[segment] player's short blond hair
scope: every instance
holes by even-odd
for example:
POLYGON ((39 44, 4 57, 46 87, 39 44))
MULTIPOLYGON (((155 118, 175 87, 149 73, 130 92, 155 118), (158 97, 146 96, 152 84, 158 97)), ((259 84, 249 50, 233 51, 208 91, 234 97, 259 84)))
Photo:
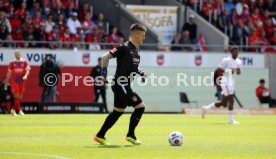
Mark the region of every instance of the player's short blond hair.
POLYGON ((147 28, 143 25, 139 23, 135 23, 131 25, 130 29, 130 33, 131 35, 136 31, 142 31, 146 32, 147 30, 147 28))

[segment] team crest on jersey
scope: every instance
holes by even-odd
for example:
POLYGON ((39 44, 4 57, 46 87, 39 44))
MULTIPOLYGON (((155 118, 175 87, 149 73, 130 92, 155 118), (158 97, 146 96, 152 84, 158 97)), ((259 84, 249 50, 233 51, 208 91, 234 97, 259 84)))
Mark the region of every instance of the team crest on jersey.
POLYGON ((164 60, 164 54, 159 54, 158 56, 157 54, 157 58, 156 61, 158 65, 163 65, 164 63, 165 58, 164 60))
POLYGON ((194 61, 196 66, 200 66, 202 63, 202 55, 196 55, 194 61))
POLYGON ((88 64, 90 61, 90 54, 88 53, 83 53, 82 60, 84 64, 88 64))

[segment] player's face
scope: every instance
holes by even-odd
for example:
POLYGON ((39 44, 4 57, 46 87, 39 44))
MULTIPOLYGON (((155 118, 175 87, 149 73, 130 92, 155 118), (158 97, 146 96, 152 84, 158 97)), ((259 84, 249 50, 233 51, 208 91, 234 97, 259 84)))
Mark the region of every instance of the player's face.
POLYGON ((14 54, 16 59, 19 60, 20 60, 21 55, 19 50, 16 50, 14 54))
POLYGON ((135 34, 135 36, 136 40, 139 45, 142 44, 145 39, 145 32, 143 31, 137 31, 135 34))
POLYGON ((233 59, 236 59, 238 56, 239 50, 237 49, 233 49, 231 53, 233 59))

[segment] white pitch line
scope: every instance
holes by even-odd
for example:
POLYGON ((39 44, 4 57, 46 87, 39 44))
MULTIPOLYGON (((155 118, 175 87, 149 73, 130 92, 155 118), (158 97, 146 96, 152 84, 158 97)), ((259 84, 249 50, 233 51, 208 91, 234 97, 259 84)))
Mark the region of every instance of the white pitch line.
POLYGON ((71 159, 69 158, 68 158, 61 156, 46 154, 36 154, 32 153, 18 152, 1 152, 0 150, 0 154, 6 154, 21 155, 27 155, 34 156, 47 157, 59 159, 71 159))

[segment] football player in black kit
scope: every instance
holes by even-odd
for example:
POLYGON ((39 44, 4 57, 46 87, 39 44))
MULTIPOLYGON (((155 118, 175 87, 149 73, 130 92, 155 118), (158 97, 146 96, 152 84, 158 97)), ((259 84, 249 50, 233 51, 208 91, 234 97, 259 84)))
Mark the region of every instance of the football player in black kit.
POLYGON ((99 132, 94 136, 94 140, 102 145, 108 145, 105 136, 106 132, 114 125, 119 118, 124 112, 124 110, 127 106, 131 106, 135 109, 130 118, 129 128, 128 132, 126 136, 126 140, 134 145, 140 145, 141 141, 136 138, 135 133, 135 129, 139 122, 145 109, 145 105, 142 101, 138 94, 133 91, 130 86, 134 76, 133 74, 136 73, 145 78, 146 75, 144 71, 138 67, 140 62, 139 50, 138 46, 142 44, 145 39, 145 35, 147 30, 146 27, 141 24, 136 23, 130 26, 130 36, 128 41, 115 48, 102 56, 101 71, 102 76, 106 79, 107 73, 107 68, 109 59, 113 58, 117 58, 117 66, 115 75, 113 81, 112 86, 112 90, 114 93, 114 109, 107 117, 99 132))

